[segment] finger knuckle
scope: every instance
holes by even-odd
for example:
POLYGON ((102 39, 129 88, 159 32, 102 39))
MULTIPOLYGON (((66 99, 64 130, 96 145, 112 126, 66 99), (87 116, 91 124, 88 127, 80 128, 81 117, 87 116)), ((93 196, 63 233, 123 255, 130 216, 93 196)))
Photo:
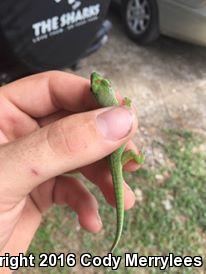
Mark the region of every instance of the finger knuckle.
POLYGON ((66 134, 62 125, 62 123, 61 121, 57 121, 50 126, 47 133, 47 141, 52 151, 56 154, 64 154, 70 152, 70 146, 68 146, 68 144, 66 134))
POLYGON ((51 148, 55 153, 62 154, 66 154, 72 156, 77 153, 83 152, 88 148, 90 141, 91 143, 91 138, 88 138, 87 134, 88 130, 87 129, 87 125, 83 124, 73 123, 68 124, 68 122, 63 119, 56 122, 49 128, 47 136, 48 142, 51 148))

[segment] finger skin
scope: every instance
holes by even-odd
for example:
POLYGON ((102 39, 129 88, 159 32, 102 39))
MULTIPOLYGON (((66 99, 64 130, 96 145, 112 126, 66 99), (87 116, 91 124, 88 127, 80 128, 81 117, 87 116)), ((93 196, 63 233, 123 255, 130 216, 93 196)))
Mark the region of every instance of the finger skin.
POLYGON ((4 246, 5 246, 12 234, 15 228, 15 227, 19 220, 24 209, 26 201, 26 199, 23 199, 20 203, 8 211, 3 212, 0 208, 0 212, 0 252, 4 246))
POLYGON ((64 110, 60 110, 56 112, 47 116, 37 119, 36 119, 40 127, 42 127, 50 124, 58 120, 73 114, 69 111, 64 110))
POLYGON ((98 114, 105 112, 105 109, 100 109, 88 112, 81 114, 77 114, 69 116, 36 131, 31 134, 12 142, 2 146, 0 150, 0 164, 1 168, 0 175, 0 179, 2 183, 0 191, 0 203, 6 210, 8 205, 13 206, 34 188, 43 182, 51 178, 59 175, 71 170, 90 164, 99 160, 108 155, 132 137, 136 130, 137 124, 136 120, 134 120, 133 126, 127 137, 117 141, 109 140, 104 137, 101 132, 97 129, 96 118, 98 114))
POLYGON ((5 97, 1 95, 1 87, 0 90, 0 128, 8 140, 11 141, 15 139, 23 136, 35 130, 39 127, 37 122, 25 113, 23 112, 19 109, 5 97))
MULTIPOLYGON (((18 256, 20 252, 21 253, 25 252, 28 248, 33 238, 35 233, 39 226, 41 221, 41 217, 42 217, 40 213, 34 205, 29 197, 28 197, 26 201, 26 205, 24 207, 21 215, 15 227, 11 236, 6 244, 2 250, 0 247, 0 256, 4 256, 6 254, 4 253, 9 253, 13 256, 18 256)), ((11 271, 7 268, 3 268, 2 270, 1 268, 1 273, 11 273, 11 271)))
POLYGON ((77 213, 80 225, 85 229, 90 232, 95 233, 99 232, 102 226, 101 220, 98 213, 98 205, 96 199, 86 188, 83 183, 76 179, 71 177, 70 178, 61 176, 60 175, 57 179, 54 190, 54 203, 62 205, 67 205, 73 209, 77 213))
POLYGON ((38 118, 46 116, 55 112, 61 109, 68 110, 73 112, 77 112, 84 111, 96 108, 97 105, 90 91, 90 81, 84 78, 71 74, 65 72, 55 71, 50 71, 23 78, 5 86, 0 89, 0 94, 6 98, 16 106, 24 112, 28 114, 33 117, 38 118))

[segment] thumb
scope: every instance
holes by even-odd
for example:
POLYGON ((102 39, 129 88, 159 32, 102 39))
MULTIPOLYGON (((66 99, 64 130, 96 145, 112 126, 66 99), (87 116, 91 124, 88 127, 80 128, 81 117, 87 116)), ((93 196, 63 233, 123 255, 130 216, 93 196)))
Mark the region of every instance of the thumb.
POLYGON ((51 178, 61 174, 95 162, 108 155, 115 150, 121 145, 129 140, 135 132, 137 124, 133 111, 125 107, 113 107, 111 108, 104 108, 84 113, 75 114, 57 121, 26 136, 15 141, 2 146, 0 149, 0 180, 1 184, 0 193, 0 200, 2 204, 8 204, 8 199, 13 204, 18 202, 34 188, 43 182, 51 178))

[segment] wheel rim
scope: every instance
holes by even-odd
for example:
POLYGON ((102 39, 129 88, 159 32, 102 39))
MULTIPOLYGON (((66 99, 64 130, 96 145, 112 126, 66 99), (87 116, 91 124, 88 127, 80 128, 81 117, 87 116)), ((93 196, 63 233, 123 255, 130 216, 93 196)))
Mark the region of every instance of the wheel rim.
POLYGON ((128 2, 127 11, 127 15, 126 13, 128 25, 132 32, 139 35, 145 32, 147 29, 149 25, 151 17, 151 9, 148 0, 131 0, 128 2))

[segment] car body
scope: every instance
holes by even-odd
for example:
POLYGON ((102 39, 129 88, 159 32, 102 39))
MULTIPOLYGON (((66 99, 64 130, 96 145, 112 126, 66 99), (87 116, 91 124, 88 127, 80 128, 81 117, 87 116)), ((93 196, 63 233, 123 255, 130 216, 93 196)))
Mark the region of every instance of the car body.
MULTIPOLYGON (((156 2, 158 13, 155 15, 158 16, 158 24, 159 32, 166 35, 187 41, 201 45, 206 46, 206 0, 152 0, 156 2)), ((121 5, 125 1, 117 0, 112 1, 121 5)), ((142 0, 137 0, 138 2, 142 0)))

